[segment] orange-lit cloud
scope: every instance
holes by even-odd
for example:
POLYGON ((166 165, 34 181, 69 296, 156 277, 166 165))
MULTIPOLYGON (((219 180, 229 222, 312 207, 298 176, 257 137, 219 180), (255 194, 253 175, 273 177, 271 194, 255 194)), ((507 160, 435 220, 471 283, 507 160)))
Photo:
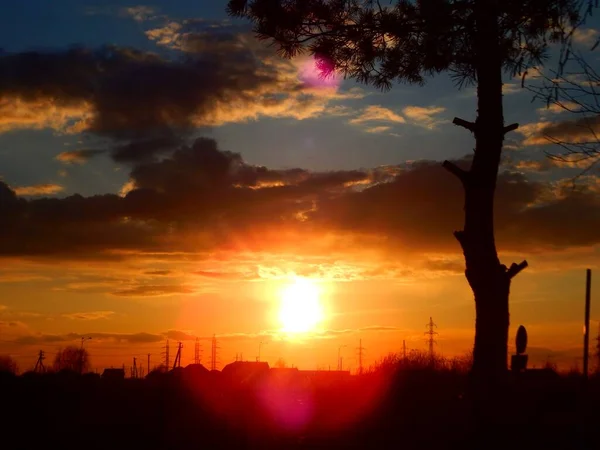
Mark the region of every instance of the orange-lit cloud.
POLYGON ((57 160, 67 164, 83 164, 95 156, 104 153, 104 150, 98 149, 81 149, 79 150, 65 151, 60 153, 56 157, 57 160))
POLYGON ((371 105, 366 107, 359 116, 349 121, 352 124, 362 124, 366 122, 388 122, 401 124, 407 122, 402 116, 388 108, 383 107, 378 105, 371 105))
POLYGON ((16 195, 21 196, 44 196, 53 195, 64 191, 64 187, 60 185, 51 183, 41 184, 29 186, 24 186, 16 187, 12 188, 16 195))
POLYGON ((403 109, 403 114, 415 124, 426 128, 433 129, 442 123, 447 122, 447 119, 440 119, 439 115, 445 111, 445 107, 440 107, 432 106, 428 107, 412 106, 408 106, 403 109))
POLYGON ((598 134, 600 133, 600 117, 588 117, 587 116, 575 120, 555 121, 543 121, 531 123, 520 127, 517 131, 524 135, 525 138, 523 142, 524 145, 550 145, 554 142, 575 143, 596 142, 598 134))
POLYGON ((84 312, 64 314, 63 313, 62 317, 72 320, 92 321, 95 320, 107 319, 111 316, 115 314, 113 311, 92 311, 88 312, 84 312))

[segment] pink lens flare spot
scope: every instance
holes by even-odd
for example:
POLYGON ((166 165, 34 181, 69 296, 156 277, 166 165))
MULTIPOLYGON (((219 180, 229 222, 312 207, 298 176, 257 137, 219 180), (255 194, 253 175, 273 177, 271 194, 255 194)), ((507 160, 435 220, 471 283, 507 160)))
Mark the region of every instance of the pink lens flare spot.
POLYGON ((311 396, 300 394, 284 387, 276 386, 270 383, 266 383, 262 387, 260 394, 260 398, 265 409, 268 412, 275 424, 282 429, 290 431, 299 431, 307 426, 312 417, 314 408, 311 396))
POLYGON ((338 73, 335 72, 333 62, 326 58, 314 56, 305 60, 300 67, 299 72, 299 79, 304 83, 312 87, 333 88, 337 88, 341 82, 341 78, 338 73))

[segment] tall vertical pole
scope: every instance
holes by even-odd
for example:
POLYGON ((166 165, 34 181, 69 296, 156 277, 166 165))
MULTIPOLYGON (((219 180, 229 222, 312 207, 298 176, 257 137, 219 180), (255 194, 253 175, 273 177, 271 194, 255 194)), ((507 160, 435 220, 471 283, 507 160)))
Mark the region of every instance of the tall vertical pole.
POLYGON ((358 353, 359 359, 359 375, 362 375, 363 373, 363 352, 362 339, 360 339, 359 342, 359 355, 358 353))
POLYGON ((406 358, 406 343, 404 339, 403 341, 403 359, 405 362, 406 358))
POLYGON ((427 325, 428 331, 424 333, 429 336, 427 340, 429 351, 430 364, 434 364, 435 360, 434 344, 437 344, 433 336, 439 334, 433 330, 438 327, 433 321, 431 316, 430 320, 427 325))
POLYGON ((147 355, 147 370, 148 374, 149 374, 151 370, 150 365, 150 358, 151 354, 149 352, 147 355))
POLYGON ((588 377, 589 353, 589 336, 590 332, 589 328, 590 316, 591 290, 591 269, 587 269, 586 276, 586 286, 585 309, 584 338, 583 365, 583 375, 586 380, 588 377))

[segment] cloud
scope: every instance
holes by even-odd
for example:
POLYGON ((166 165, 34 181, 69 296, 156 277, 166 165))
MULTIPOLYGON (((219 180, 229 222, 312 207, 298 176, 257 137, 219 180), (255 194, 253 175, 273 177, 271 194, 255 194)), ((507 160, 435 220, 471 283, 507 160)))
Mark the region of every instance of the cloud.
POLYGON ((577 28, 573 34, 573 39, 576 43, 584 45, 588 47, 592 47, 596 42, 600 36, 600 32, 596 29, 592 28, 577 28))
POLYGON ((67 164, 83 164, 95 156, 105 153, 105 150, 99 149, 81 149, 79 150, 75 150, 62 152, 56 156, 57 160, 67 164))
POLYGON ((514 169, 518 170, 530 172, 546 172, 558 166, 553 160, 547 158, 540 160, 518 160, 514 165, 514 169))
POLYGON ((383 133, 390 130, 392 128, 388 126, 376 126, 378 127, 374 127, 365 129, 365 132, 370 133, 376 134, 383 133))
POLYGON ((521 84, 521 80, 517 83, 504 83, 502 89, 503 96, 504 95, 509 95, 518 93, 522 92, 526 92, 526 91, 521 84))
MULTIPOLYGON (((0 132, 20 128, 38 129, 51 128, 62 133, 85 133, 101 143, 116 161, 127 162, 149 160, 158 155, 169 154, 198 128, 236 122, 245 122, 263 117, 287 117, 299 120, 326 114, 345 114, 333 102, 365 96, 360 89, 355 88, 342 92, 335 86, 315 86, 300 79, 301 69, 316 63, 303 57, 290 61, 279 58, 273 50, 255 40, 248 29, 201 21, 187 21, 175 26, 167 25, 163 31, 149 30, 147 35, 159 44, 187 53, 184 57, 172 52, 159 54, 112 46, 95 49, 75 48, 63 51, 10 53, 0 54, 0 132), (166 33, 174 33, 171 38, 161 37, 166 33)), ((65 162, 79 162, 102 151, 67 152, 58 157, 65 162)), ((147 14, 147 9, 137 8, 135 14, 147 14)))
POLYGON ((229 272, 207 271, 197 271, 192 273, 201 277, 217 280, 233 280, 237 281, 248 280, 254 280, 260 278, 258 271, 242 272, 229 272))
POLYGON ((164 334, 154 334, 142 332, 143 333, 91 333, 81 334, 77 333, 61 334, 43 334, 43 333, 24 335, 13 340, 14 344, 25 345, 58 344, 66 345, 78 343, 82 337, 91 337, 94 342, 98 341, 102 342, 105 341, 132 344, 147 344, 160 342, 164 340, 164 334))
POLYGON ((140 285, 119 290, 112 292, 112 295, 120 297, 153 297, 179 295, 186 295, 195 293, 197 290, 189 286, 169 285, 140 285))
MULTIPOLYGON (((387 258, 397 254, 458 253, 460 249, 451 232, 462 227, 464 199, 461 185, 435 161, 416 161, 398 165, 346 171, 314 172, 298 168, 280 170, 248 164, 236 153, 219 149, 215 140, 200 138, 190 145, 183 145, 170 156, 159 161, 139 163, 130 170, 131 188, 124 196, 109 194, 86 197, 75 195, 63 198, 23 199, 0 181, 0 255, 53 259, 104 259, 117 261, 146 254, 171 260, 205 257, 213 252, 236 254, 262 253, 296 255, 350 255, 373 251, 387 258)), ((586 179, 580 191, 565 189, 558 183, 541 183, 511 169, 499 172, 495 204, 497 240, 500 249, 522 252, 596 244, 600 242, 596 231, 600 223, 598 183, 595 178, 586 179)), ((118 296, 138 296, 188 294, 197 291, 192 285, 125 285, 112 293, 118 296)), ((255 266, 246 270, 226 270, 197 267, 198 275, 213 278, 253 278, 257 272, 255 266)), ((410 277, 410 266, 390 269, 385 276, 410 277)), ((471 162, 466 158, 455 162, 465 167, 471 162)))
POLYGON ((549 145, 556 141, 568 143, 575 143, 596 142, 600 133, 600 115, 593 117, 583 117, 574 120, 556 121, 543 121, 531 123, 520 127, 517 131, 525 137, 522 145, 549 145))
POLYGON ((168 276, 173 274, 173 271, 169 270, 154 270, 153 271, 149 271, 143 272, 147 275, 154 276, 168 276))
POLYGON ((370 105, 363 110, 359 116, 349 121, 352 124, 362 124, 366 122, 388 122, 401 124, 405 122, 405 118, 388 108, 377 105, 370 105))
POLYGON ((11 272, 0 272, 0 283, 22 283, 26 282, 47 281, 52 281, 52 278, 42 275, 35 273, 11 272))
POLYGON ((57 184, 48 183, 46 184, 41 184, 29 186, 14 187, 13 189, 16 195, 21 196, 42 196, 53 195, 64 191, 64 187, 57 184))
MULTIPOLYGON (((66 133, 71 132, 82 126, 83 122, 92 112, 89 104, 83 100, 77 103, 61 102, 53 98, 35 97, 24 98, 20 96, 5 92, 0 87, 0 133, 20 129, 42 129, 47 128, 66 133)), ((9 70, 2 64, 7 57, 0 54, 0 69, 9 70)), ((4 81, 0 75, 0 82, 4 81)))
POLYGON ((166 334, 166 338, 178 341, 185 341, 194 340, 198 338, 198 336, 193 333, 188 331, 174 330, 169 330, 166 334))
POLYGON ((93 320, 107 319, 111 316, 115 314, 113 311, 93 311, 89 312, 84 312, 64 314, 63 313, 62 317, 72 320, 92 321, 93 320))
POLYGON ((430 129, 435 129, 438 125, 448 121, 445 119, 441 119, 437 116, 447 110, 443 107, 432 106, 428 107, 412 106, 408 106, 403 109, 403 114, 414 124, 430 129))
POLYGON ((138 22, 142 22, 154 19, 156 16, 157 11, 156 8, 149 6, 139 5, 137 6, 120 8, 121 15, 129 16, 133 19, 138 22))

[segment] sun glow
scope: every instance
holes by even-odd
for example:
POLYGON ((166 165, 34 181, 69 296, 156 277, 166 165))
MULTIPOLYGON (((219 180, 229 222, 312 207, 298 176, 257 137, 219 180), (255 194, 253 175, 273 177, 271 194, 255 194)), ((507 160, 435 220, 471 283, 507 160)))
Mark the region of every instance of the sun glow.
POLYGON ((320 298, 320 291, 318 286, 310 280, 302 278, 297 278, 283 289, 281 293, 281 300, 279 312, 279 320, 282 326, 282 331, 289 333, 305 333, 315 330, 319 324, 323 319, 323 310, 320 298))

